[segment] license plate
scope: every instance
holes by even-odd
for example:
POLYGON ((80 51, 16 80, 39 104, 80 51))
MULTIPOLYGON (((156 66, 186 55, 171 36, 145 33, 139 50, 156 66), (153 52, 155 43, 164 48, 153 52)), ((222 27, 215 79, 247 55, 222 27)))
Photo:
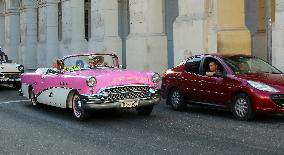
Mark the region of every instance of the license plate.
POLYGON ((121 108, 133 108, 138 107, 139 101, 140 100, 123 100, 125 101, 120 101, 121 108))

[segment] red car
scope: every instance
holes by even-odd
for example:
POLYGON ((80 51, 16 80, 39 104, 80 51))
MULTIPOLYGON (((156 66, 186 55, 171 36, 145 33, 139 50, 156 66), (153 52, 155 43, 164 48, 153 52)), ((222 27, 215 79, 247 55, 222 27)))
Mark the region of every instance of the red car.
POLYGON ((161 96, 167 100, 167 104, 171 105, 174 110, 181 110, 188 104, 197 104, 216 107, 232 111, 236 118, 243 120, 250 120, 259 112, 268 112, 279 113, 284 112, 284 76, 282 72, 259 58, 243 55, 197 55, 189 58, 174 68, 167 71, 164 75, 162 81, 162 85, 161 96), (219 67, 217 72, 210 76, 206 75, 212 69, 208 66, 213 62, 219 67))

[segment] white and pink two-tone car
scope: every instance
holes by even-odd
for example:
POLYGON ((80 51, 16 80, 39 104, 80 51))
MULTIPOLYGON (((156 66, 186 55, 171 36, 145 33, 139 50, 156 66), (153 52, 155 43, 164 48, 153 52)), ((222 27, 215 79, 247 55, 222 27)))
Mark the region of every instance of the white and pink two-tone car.
POLYGON ((62 108, 72 108, 75 118, 79 120, 86 120, 89 116, 89 110, 114 109, 122 109, 135 108, 139 115, 149 115, 152 111, 154 105, 159 103, 160 99, 159 91, 159 87, 160 78, 159 74, 151 72, 141 72, 122 69, 117 56, 113 54, 81 54, 77 55, 66 56, 62 59, 57 61, 55 65, 56 68, 39 68, 35 73, 26 73, 21 75, 22 87, 19 94, 31 99, 32 105, 37 106, 41 104, 45 104, 62 108))

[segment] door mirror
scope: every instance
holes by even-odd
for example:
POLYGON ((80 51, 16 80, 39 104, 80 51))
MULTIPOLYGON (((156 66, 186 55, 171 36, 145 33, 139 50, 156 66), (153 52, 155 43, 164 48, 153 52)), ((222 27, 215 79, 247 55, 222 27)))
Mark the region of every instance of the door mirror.
POLYGON ((225 78, 227 76, 225 74, 219 71, 215 73, 214 76, 214 77, 221 78, 225 78))

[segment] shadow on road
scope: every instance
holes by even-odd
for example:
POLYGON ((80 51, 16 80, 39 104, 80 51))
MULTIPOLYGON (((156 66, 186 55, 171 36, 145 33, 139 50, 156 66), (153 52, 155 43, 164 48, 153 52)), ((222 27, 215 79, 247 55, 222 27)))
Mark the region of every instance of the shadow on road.
MULTIPOLYGON (((207 117, 216 117, 216 119, 220 119, 221 118, 225 120, 231 120, 240 121, 236 119, 232 113, 233 112, 218 109, 205 107, 199 106, 187 106, 185 110, 179 111, 178 112, 188 114, 190 114, 189 115, 186 115, 186 117, 190 117, 190 115, 191 114, 204 116, 207 117)), ((282 114, 269 114, 265 113, 267 114, 257 114, 253 120, 252 120, 248 122, 259 123, 277 123, 281 122, 284 123, 284 113, 282 114)), ((177 112, 177 111, 172 110, 170 106, 165 106, 168 112, 165 113, 168 113, 173 112, 177 112)), ((240 122, 242 122, 241 120, 240 122)))
MULTIPOLYGON (((196 106, 188 106, 185 110, 181 111, 176 111, 172 110, 170 106, 168 106, 163 103, 155 107, 152 114, 149 116, 138 116, 135 110, 118 110, 114 109, 110 110, 92 111, 91 114, 91 118, 86 122, 111 122, 127 120, 128 121, 137 121, 145 119, 155 119, 174 118, 179 119, 180 117, 184 117, 196 119, 197 116, 199 120, 202 119, 216 119, 216 121, 222 121, 227 122, 228 120, 233 122, 237 121, 238 122, 243 122, 236 119, 231 112, 217 109, 212 109, 196 106)), ((33 107, 30 102, 24 105, 28 110, 39 114, 47 117, 51 117, 67 121, 76 121, 73 116, 72 109, 65 109, 44 105, 40 108, 33 107)), ((270 124, 277 123, 284 123, 284 114, 257 114, 255 119, 246 123, 266 123, 270 124)))
POLYGON ((0 84, 0 91, 18 91, 18 89, 13 87, 12 85, 0 84))
MULTIPOLYGON (((153 117, 156 115, 155 111, 153 111, 153 115, 147 116, 139 116, 136 112, 135 110, 125 110, 112 109, 108 110, 92 111, 91 112, 91 116, 89 120, 85 122, 111 122, 121 120, 137 120, 145 118, 153 117)), ((72 111, 72 109, 64 109, 46 105, 42 105, 40 108, 34 107, 30 104, 26 104, 25 107, 33 111, 42 115, 48 115, 49 117, 53 117, 58 119, 62 119, 66 121, 77 121, 74 117, 72 111)))

